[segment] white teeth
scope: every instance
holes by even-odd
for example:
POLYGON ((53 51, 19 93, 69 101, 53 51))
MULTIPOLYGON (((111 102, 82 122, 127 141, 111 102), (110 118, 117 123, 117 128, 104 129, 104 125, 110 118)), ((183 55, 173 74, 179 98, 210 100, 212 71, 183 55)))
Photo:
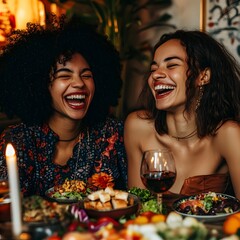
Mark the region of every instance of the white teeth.
POLYGON ((84 103, 71 103, 72 106, 80 106, 84 103))
POLYGON ((169 89, 174 89, 175 87, 174 86, 164 85, 157 85, 157 87, 156 85, 154 89, 156 90, 169 89))
POLYGON ((66 99, 73 100, 74 99, 78 100, 83 99, 85 99, 86 96, 84 95, 70 95, 72 96, 67 96, 66 99))

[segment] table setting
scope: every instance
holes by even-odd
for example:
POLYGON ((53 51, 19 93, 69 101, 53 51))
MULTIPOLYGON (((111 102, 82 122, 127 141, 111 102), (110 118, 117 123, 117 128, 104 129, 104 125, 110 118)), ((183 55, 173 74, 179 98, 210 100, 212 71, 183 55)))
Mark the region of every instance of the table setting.
POLYGON ((202 240, 207 239, 215 240, 232 239, 240 239, 240 202, 235 197, 221 193, 210 192, 189 196, 184 196, 168 192, 175 180, 176 173, 174 161, 169 152, 149 151, 143 155, 140 173, 146 189, 135 187, 125 190, 115 189, 111 186, 91 191, 83 181, 66 179, 63 184, 51 188, 46 191, 44 196, 36 196, 22 197, 18 187, 17 173, 15 163, 15 153, 11 151, 7 155, 7 163, 11 162, 9 179, 0 181, 0 239, 31 240, 76 240, 80 239, 95 240, 133 239, 138 240, 160 240, 165 239, 169 240, 186 239, 202 240))
MULTIPOLYGON (((185 234, 185 239, 190 239, 191 234, 196 234, 197 237, 191 239, 207 239, 211 236, 212 239, 222 239, 228 235, 223 232, 223 226, 226 220, 231 216, 238 215, 240 222, 239 208, 235 204, 240 203, 231 197, 229 199, 234 201, 233 208, 231 213, 222 213, 218 215, 205 216, 183 212, 179 211, 179 203, 190 201, 196 201, 196 196, 192 196, 184 198, 171 197, 163 194, 162 212, 160 213, 158 209, 158 204, 156 196, 146 189, 132 188, 127 191, 127 199, 129 205, 115 209, 94 209, 93 206, 84 205, 84 202, 93 202, 100 201, 99 198, 91 201, 93 194, 105 193, 105 189, 97 193, 90 193, 82 200, 71 203, 60 203, 56 201, 51 201, 47 198, 38 196, 31 196, 22 200, 23 206, 22 230, 20 236, 15 239, 50 240, 65 239, 66 236, 71 238, 71 234, 78 236, 76 239, 82 239, 81 237, 88 233, 89 239, 102 239, 103 234, 106 239, 117 239, 121 236, 122 239, 128 239, 131 234, 133 239, 152 239, 153 234, 160 237, 159 239, 178 239, 179 234, 185 234), (152 236, 143 236, 147 229, 151 232, 152 236), (130 204, 131 199, 133 196, 133 202, 130 204), (168 236, 174 234, 171 238, 168 236), (28 238, 22 238, 27 236, 28 233, 28 238), (91 199, 87 197, 89 195, 91 199), (169 238, 163 238, 164 236, 169 238)), ((8 217, 8 221, 1 221, 0 233, 3 239, 7 239, 11 236, 12 224, 8 217)), ((211 195, 215 202, 219 194, 214 193, 206 193, 207 198, 211 195)), ((119 190, 112 189, 118 192, 119 190)), ((11 212, 8 212, 9 217, 11 212)))

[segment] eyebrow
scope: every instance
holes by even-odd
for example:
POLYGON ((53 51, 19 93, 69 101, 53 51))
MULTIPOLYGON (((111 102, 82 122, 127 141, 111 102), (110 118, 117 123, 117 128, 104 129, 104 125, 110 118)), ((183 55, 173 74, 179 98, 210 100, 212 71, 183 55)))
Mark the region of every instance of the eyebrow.
MULTIPOLYGON (((57 70, 56 69, 55 74, 61 72, 67 72, 72 73, 73 71, 68 68, 62 68, 57 70)), ((81 74, 87 71, 88 71, 92 72, 90 68, 84 68, 81 70, 81 74)))
MULTIPOLYGON (((171 56, 173 57, 168 57, 164 59, 164 63, 165 62, 175 59, 179 59, 177 60, 183 61, 183 59, 177 56, 171 56)), ((157 65, 157 62, 156 61, 152 61, 151 65, 157 65)))

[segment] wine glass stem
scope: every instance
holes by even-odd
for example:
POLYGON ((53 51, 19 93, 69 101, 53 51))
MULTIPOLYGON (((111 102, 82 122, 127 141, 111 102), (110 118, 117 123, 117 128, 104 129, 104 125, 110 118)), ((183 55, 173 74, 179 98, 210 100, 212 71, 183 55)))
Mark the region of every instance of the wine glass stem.
POLYGON ((159 211, 159 213, 162 213, 162 193, 157 193, 157 200, 159 211))

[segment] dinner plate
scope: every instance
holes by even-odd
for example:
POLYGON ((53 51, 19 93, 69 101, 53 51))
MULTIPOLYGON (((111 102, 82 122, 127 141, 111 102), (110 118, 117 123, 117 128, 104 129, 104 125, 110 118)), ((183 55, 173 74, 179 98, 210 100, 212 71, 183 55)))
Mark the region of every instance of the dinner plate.
POLYGON ((55 194, 54 187, 53 187, 49 189, 45 192, 45 197, 46 195, 47 199, 51 201, 55 201, 59 203, 65 203, 67 204, 76 203, 83 200, 83 196, 82 198, 72 197, 70 197, 62 195, 61 197, 57 198, 53 196, 54 192, 55 194))
POLYGON ((65 221, 69 215, 69 207, 70 206, 61 204, 54 202, 50 202, 41 196, 33 195, 32 196, 26 197, 22 199, 23 221, 26 226, 30 228, 40 227, 41 228, 52 225, 57 225, 65 223, 65 221))
POLYGON ((86 198, 80 203, 81 207, 85 210, 88 216, 92 218, 99 218, 108 216, 114 219, 118 219, 124 216, 129 216, 134 214, 138 211, 139 207, 140 200, 136 195, 128 193, 128 199, 133 198, 134 201, 132 205, 125 208, 122 208, 110 210, 101 210, 89 209, 84 207, 84 202, 89 200, 90 199, 86 198))
MULTIPOLYGON (((227 217, 240 211, 240 201, 236 198, 232 196, 225 194, 220 193, 216 193, 216 196, 224 199, 228 199, 233 200, 233 203, 236 204, 236 207, 232 213, 218 213, 215 215, 204 215, 190 214, 184 213, 178 210, 178 208, 183 202, 192 201, 196 200, 197 196, 200 194, 187 197, 184 197, 177 200, 173 203, 173 210, 179 214, 185 217, 193 217, 200 221, 207 222, 213 222, 222 221, 226 219, 226 217, 227 217)), ((207 194, 209 193, 205 193, 203 194, 207 194)))

